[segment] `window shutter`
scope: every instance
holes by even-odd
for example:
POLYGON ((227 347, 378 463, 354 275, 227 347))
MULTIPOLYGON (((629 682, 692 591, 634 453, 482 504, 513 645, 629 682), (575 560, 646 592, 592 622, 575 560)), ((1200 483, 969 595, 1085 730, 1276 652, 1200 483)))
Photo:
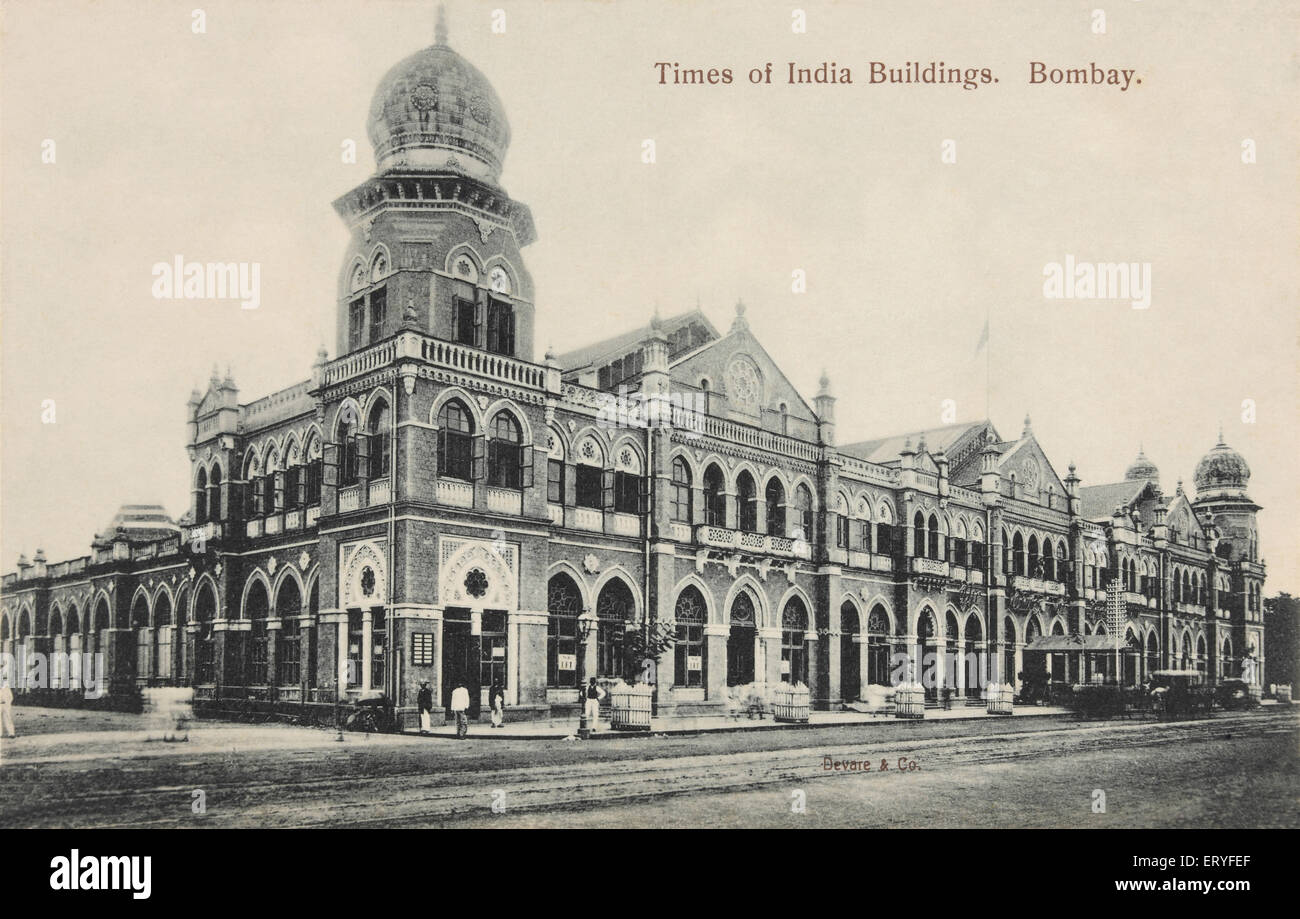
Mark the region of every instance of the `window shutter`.
POLYGON ((612 509, 614 505, 615 472, 607 469, 602 471, 602 506, 607 509, 612 509))
POLYGON ((520 487, 525 490, 530 489, 534 486, 534 447, 530 444, 525 443, 521 448, 520 465, 520 487))
POLYGON ((484 435, 480 434, 472 437, 472 452, 471 479, 478 480, 485 478, 486 452, 486 439, 484 435))
POLYGON ((639 477, 638 484, 638 512, 643 515, 649 513, 650 477, 647 475, 639 477))

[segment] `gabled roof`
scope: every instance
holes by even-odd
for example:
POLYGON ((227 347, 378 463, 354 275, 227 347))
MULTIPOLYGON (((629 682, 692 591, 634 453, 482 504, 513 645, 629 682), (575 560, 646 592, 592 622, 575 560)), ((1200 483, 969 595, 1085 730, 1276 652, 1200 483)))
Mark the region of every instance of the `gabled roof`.
POLYGON ((1097 521, 1110 520, 1116 507, 1124 505, 1132 505, 1149 485, 1145 479, 1080 487, 1080 510, 1082 518, 1097 521))
MULTIPOLYGON (((650 337, 654 327, 650 324, 637 328, 558 355, 556 359, 563 371, 567 372, 600 365, 636 350, 638 345, 650 337)), ((717 330, 699 308, 661 320, 660 331, 666 336, 670 336, 679 329, 693 322, 701 323, 713 340, 720 336, 717 330)))
POLYGON ((991 423, 985 420, 970 422, 963 422, 930 429, 848 444, 839 448, 841 453, 857 457, 880 465, 898 461, 899 455, 909 441, 913 450, 917 449, 924 438, 926 449, 933 455, 941 449, 950 456, 968 444, 973 436, 978 436, 982 443, 984 431, 991 428, 991 423))

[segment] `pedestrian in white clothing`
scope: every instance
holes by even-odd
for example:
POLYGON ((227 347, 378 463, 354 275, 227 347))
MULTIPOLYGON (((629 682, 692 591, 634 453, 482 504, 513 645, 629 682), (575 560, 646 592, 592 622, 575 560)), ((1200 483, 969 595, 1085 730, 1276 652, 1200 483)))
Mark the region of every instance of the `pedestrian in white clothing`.
POLYGON ((584 693, 584 709, 589 731, 593 732, 597 731, 599 716, 599 700, 605 696, 604 690, 598 686, 595 677, 591 677, 584 693))

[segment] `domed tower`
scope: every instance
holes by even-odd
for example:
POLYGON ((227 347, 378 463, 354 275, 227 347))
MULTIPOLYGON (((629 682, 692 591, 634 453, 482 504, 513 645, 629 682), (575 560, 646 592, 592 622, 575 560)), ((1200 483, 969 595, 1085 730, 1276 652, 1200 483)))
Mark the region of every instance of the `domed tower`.
POLYGON ((1246 491, 1251 473, 1248 465, 1242 456, 1226 444, 1221 431, 1218 442, 1199 462, 1194 473, 1196 496, 1193 506, 1201 519, 1210 521, 1217 530, 1219 540, 1216 552, 1222 558, 1235 561, 1257 562, 1259 558, 1256 512, 1261 508, 1251 500, 1246 491))
POLYGON ((1139 454, 1126 470, 1125 475, 1125 481, 1150 481, 1158 490, 1159 484, 1159 470, 1145 455, 1144 450, 1140 447, 1139 454))
POLYGON ((376 163, 376 174, 333 204, 353 234, 339 276, 338 354, 360 350, 409 328, 464 345, 531 361, 533 340, 533 289, 520 250, 536 238, 528 206, 510 199, 499 180, 511 136, 504 106, 483 73, 450 47, 441 8, 434 43, 400 61, 381 79, 371 102, 367 128, 376 163))

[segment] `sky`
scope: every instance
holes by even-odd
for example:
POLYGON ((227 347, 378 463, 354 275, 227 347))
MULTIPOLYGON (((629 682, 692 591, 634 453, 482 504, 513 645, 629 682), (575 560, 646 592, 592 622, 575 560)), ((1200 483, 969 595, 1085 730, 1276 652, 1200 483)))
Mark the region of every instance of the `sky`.
MULTIPOLYGON (((1294 3, 1113 2, 1100 35, 1089 3, 803 3, 807 32, 792 30, 794 3, 522 2, 448 2, 450 44, 484 72, 503 101, 513 132, 501 182, 533 211, 539 239, 524 252, 537 292, 537 353, 566 350, 697 305, 725 332, 742 298, 752 330, 809 400, 824 368, 832 381, 841 443, 940 425, 950 399, 959 421, 990 416, 1005 437, 1018 436, 1024 416, 1060 472, 1073 460, 1085 485, 1117 481, 1142 446, 1170 492, 1223 433, 1250 463, 1269 591, 1300 593, 1297 520, 1297 143, 1294 3), (1043 266, 1066 260, 1150 264, 1152 303, 1044 297, 1043 266), (867 83, 870 62, 988 68, 999 82, 976 87, 867 83), (1031 61, 1053 68, 1132 69, 1131 87, 1029 84, 1031 61), (731 85, 660 85, 658 62, 734 71, 731 85), (849 67, 853 83, 786 85, 789 63, 849 67), (745 74, 771 61, 774 82, 753 86, 745 74), (791 290, 794 271, 806 273, 806 292, 791 290), (1242 163, 1244 140, 1254 141, 1255 163, 1242 163), (975 353, 986 317, 989 353, 975 353), (492 31, 495 9, 505 11, 505 32, 492 31), (644 141, 655 141, 655 162, 643 162, 644 141)), ((318 346, 334 347, 335 285, 349 235, 330 205, 374 170, 364 126, 372 92, 392 64, 434 40, 433 2, 308 0, 2 2, 0 184, 0 569, 42 546, 52 561, 82 555, 122 502, 161 503, 177 517, 188 505, 185 415, 190 390, 229 365, 244 403, 308 377, 318 346), (261 263, 261 304, 154 299, 152 265, 175 258, 261 263), (347 164, 340 152, 350 138, 360 154, 347 164), (193 10, 202 5, 205 32, 195 33, 193 10)))

